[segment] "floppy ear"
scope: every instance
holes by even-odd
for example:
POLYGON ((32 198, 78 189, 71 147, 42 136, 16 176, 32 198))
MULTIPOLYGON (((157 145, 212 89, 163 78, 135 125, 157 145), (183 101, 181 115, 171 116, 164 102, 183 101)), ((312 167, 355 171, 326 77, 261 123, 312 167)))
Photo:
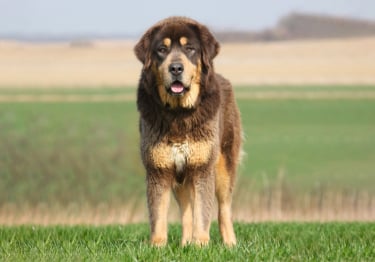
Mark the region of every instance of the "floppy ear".
POLYGON ((152 37, 158 28, 159 27, 153 27, 148 30, 141 38, 134 48, 134 51, 137 58, 144 64, 144 68, 149 68, 151 65, 151 56, 152 52, 151 47, 151 41, 152 37))
POLYGON ((208 68, 212 66, 212 61, 219 52, 220 48, 219 44, 215 38, 206 26, 200 25, 198 28, 201 40, 202 46, 202 60, 205 67, 208 68))

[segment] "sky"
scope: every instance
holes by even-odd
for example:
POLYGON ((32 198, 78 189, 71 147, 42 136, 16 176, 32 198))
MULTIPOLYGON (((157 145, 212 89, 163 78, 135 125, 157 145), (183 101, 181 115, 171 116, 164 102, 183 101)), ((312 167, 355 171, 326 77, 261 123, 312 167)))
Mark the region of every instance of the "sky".
POLYGON ((62 36, 67 35, 101 35, 105 36, 118 35, 139 36, 149 27, 156 22, 171 15, 179 15, 188 16, 207 25, 213 30, 259 30, 272 27, 282 16, 292 12, 301 12, 367 19, 375 21, 375 0, 254 0, 228 0, 224 1, 214 0, 185 0, 181 1, 161 0, 152 1, 138 0, 129 1, 123 0, 0 0, 0 36, 13 35, 29 36, 42 35, 62 36))

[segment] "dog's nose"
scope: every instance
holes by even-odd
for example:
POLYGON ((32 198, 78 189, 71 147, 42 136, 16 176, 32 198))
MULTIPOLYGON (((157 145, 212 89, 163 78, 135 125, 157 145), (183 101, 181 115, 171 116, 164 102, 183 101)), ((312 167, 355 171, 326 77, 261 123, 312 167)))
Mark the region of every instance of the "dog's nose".
POLYGON ((171 64, 170 64, 169 68, 169 72, 176 76, 180 75, 184 70, 184 67, 182 63, 173 63, 171 64))

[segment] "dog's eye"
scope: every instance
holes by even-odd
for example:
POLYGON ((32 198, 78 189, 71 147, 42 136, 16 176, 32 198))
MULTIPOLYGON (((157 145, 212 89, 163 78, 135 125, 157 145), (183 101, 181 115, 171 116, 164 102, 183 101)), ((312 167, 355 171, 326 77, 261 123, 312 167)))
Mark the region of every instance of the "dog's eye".
POLYGON ((188 53, 194 53, 195 52, 195 48, 191 46, 186 46, 185 48, 188 53))
POLYGON ((166 54, 168 50, 167 47, 163 46, 160 46, 158 49, 158 53, 162 54, 166 54))
POLYGON ((185 49, 188 55, 194 55, 195 51, 195 48, 191 46, 186 46, 185 49))

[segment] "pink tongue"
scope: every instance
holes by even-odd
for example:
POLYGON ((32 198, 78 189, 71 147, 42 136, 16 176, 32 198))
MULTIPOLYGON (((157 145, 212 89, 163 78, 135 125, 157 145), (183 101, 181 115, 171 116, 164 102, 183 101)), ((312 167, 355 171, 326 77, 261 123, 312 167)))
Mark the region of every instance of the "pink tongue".
POLYGON ((173 83, 171 87, 171 91, 175 93, 179 93, 183 92, 184 88, 185 87, 181 84, 183 83, 176 82, 174 83, 173 83))

